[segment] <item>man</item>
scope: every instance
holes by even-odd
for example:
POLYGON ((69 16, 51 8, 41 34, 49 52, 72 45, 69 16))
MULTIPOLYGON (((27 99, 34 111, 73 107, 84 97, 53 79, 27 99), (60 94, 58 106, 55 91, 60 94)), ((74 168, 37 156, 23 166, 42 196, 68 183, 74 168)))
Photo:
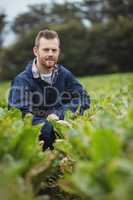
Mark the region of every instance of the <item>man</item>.
POLYGON ((60 40, 57 33, 55 31, 46 29, 39 32, 36 37, 35 41, 35 45, 33 49, 33 52, 35 56, 35 59, 27 65, 26 69, 15 78, 12 83, 10 92, 9 97, 9 107, 15 107, 21 110, 23 118, 27 113, 33 113, 33 119, 32 121, 33 125, 40 123, 44 123, 43 128, 42 126, 40 137, 39 139, 44 141, 43 151, 48 148, 53 149, 53 143, 55 140, 55 133, 53 128, 51 124, 47 121, 47 117, 51 115, 59 119, 63 119, 65 111, 68 109, 75 113, 80 105, 80 114, 84 114, 83 113, 85 109, 89 108, 90 102, 89 97, 86 92, 81 85, 75 78, 71 72, 61 65, 57 64, 59 59, 60 51, 60 40))

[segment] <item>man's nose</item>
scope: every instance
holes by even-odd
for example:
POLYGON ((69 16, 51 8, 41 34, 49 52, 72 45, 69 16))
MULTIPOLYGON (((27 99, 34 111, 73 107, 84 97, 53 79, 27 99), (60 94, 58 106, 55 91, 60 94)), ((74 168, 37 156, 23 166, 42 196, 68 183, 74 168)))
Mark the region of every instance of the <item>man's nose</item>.
POLYGON ((49 50, 48 53, 49 56, 53 55, 53 51, 51 50, 49 50))

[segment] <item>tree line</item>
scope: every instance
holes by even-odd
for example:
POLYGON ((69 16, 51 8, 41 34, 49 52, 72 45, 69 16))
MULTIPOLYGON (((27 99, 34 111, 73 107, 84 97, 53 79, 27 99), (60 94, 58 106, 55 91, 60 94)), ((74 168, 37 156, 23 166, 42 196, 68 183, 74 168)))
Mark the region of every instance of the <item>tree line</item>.
POLYGON ((29 60, 33 59, 32 46, 33 48, 35 37, 38 31, 45 28, 53 29, 57 31, 61 39, 61 50, 60 62, 69 68, 74 74, 79 76, 99 74, 108 73, 133 71, 133 61, 132 57, 133 47, 133 0, 83 0, 82 1, 74 2, 55 3, 51 4, 47 3, 30 5, 27 12, 20 13, 14 20, 11 25, 11 30, 15 33, 16 39, 12 45, 5 47, 2 45, 3 39, 3 32, 4 28, 7 24, 6 18, 6 14, 2 12, 0 14, 0 80, 12 79, 15 75, 24 69, 29 60))

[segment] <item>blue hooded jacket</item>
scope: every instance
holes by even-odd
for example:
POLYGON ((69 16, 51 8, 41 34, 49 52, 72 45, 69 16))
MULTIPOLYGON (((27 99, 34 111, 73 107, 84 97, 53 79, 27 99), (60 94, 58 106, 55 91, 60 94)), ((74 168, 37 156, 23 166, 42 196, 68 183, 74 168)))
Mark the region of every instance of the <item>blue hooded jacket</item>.
MULTIPOLYGON (((90 104, 90 100, 89 96, 80 83, 76 79, 72 73, 67 69, 61 65, 57 65, 58 67, 50 84, 41 79, 41 77, 35 78, 33 75, 32 68, 33 62, 30 62, 27 66, 25 70, 18 75, 16 77, 12 82, 9 97, 8 103, 9 107, 15 107, 21 110, 24 117, 28 113, 33 113, 33 119, 32 121, 33 125, 44 122, 48 124, 46 119, 49 114, 53 113, 57 115, 59 119, 63 119, 65 111, 69 108, 74 113, 80 105, 80 114, 82 115, 85 109, 89 108, 90 104)), ((51 127, 47 128, 50 130, 51 127)))

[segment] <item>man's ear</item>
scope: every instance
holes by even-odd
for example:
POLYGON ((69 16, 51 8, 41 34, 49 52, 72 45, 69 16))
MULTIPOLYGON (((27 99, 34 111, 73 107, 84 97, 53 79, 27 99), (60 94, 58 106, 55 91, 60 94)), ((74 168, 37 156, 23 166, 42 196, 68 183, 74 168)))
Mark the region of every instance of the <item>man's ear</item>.
POLYGON ((38 54, 38 50, 36 46, 34 47, 33 48, 33 52, 36 57, 38 54))
POLYGON ((61 53, 61 48, 59 46, 59 56, 61 53))
POLYGON ((61 48, 59 48, 59 58, 60 58, 62 53, 61 48))

